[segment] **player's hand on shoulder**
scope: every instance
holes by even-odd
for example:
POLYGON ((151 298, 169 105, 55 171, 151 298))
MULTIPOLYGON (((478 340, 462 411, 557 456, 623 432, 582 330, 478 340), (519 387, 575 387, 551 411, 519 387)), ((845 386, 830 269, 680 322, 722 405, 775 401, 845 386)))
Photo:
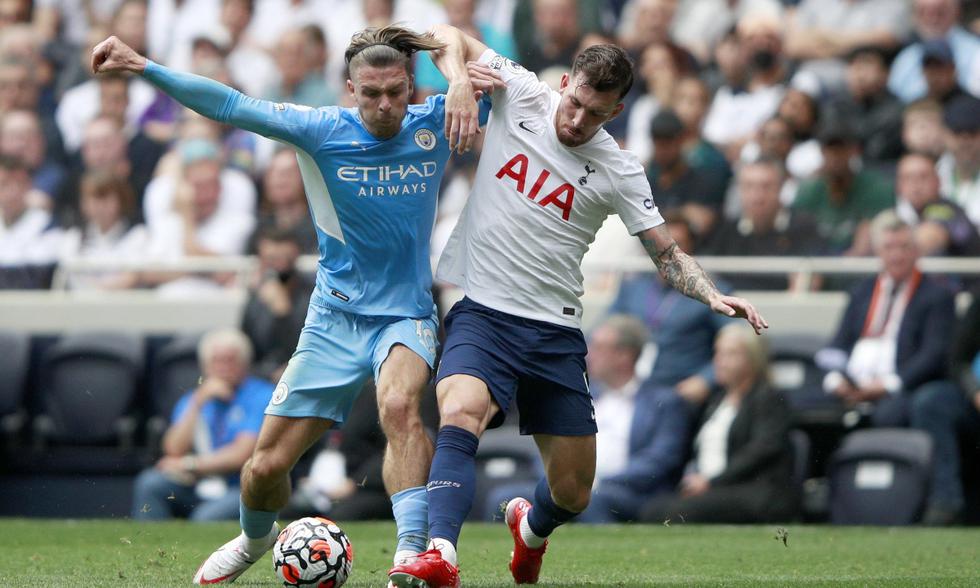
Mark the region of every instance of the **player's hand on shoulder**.
POLYGON ((92 70, 94 74, 113 73, 142 73, 146 66, 146 59, 116 37, 111 36, 94 47, 92 52, 91 63, 92 70))
POLYGON ((491 94, 498 89, 502 89, 507 87, 506 83, 495 70, 491 69, 488 65, 475 61, 470 61, 466 63, 472 86, 474 92, 479 92, 484 95, 491 94))
POLYGON ((750 302, 742 298, 731 296, 721 296, 715 298, 710 301, 710 306, 713 311, 726 316, 734 317, 745 318, 759 335, 763 329, 767 329, 769 325, 758 311, 754 307, 750 302))

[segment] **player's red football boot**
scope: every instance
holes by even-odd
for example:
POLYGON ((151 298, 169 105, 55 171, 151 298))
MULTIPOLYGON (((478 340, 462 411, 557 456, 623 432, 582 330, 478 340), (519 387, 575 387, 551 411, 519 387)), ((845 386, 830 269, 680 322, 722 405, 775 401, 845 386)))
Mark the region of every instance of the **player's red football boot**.
POLYGON ((441 553, 436 549, 431 549, 396 565, 389 572, 389 583, 396 588, 459 588, 460 584, 458 568, 442 558, 441 553))
POLYGON ((528 500, 519 497, 511 500, 506 507, 505 519, 508 525, 514 540, 514 549, 509 567, 516 584, 533 584, 537 583, 542 563, 542 559, 548 544, 547 540, 538 548, 529 548, 523 539, 520 529, 522 520, 526 517, 531 507, 528 500))

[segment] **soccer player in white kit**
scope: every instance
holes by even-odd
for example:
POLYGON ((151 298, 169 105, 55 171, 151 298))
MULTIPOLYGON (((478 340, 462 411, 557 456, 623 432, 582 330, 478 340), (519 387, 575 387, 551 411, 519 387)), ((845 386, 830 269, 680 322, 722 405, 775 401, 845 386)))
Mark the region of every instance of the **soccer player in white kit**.
POLYGON ((505 516, 515 543, 510 568, 516 583, 536 583, 548 537, 557 526, 571 519, 588 505, 595 472, 595 421, 585 366, 586 347, 581 330, 582 258, 608 214, 618 213, 631 234, 637 235, 666 281, 683 294, 703 302, 720 314, 745 317, 758 332, 769 325, 746 299, 722 295, 698 264, 674 244, 655 205, 643 168, 633 154, 622 150, 601 126, 623 111, 622 99, 632 84, 632 65, 622 48, 601 44, 582 51, 556 93, 532 73, 447 24, 432 31, 447 47, 433 57, 451 84, 495 79, 490 122, 472 193, 440 261, 436 278, 459 285, 466 295, 446 316, 447 339, 436 379, 441 422, 428 483, 430 550, 392 569, 389 576, 395 586, 459 586, 456 548, 461 526, 473 503, 476 453, 479 437, 486 428, 496 426, 515 399, 519 408, 521 433, 534 435, 547 471, 531 501, 519 497, 508 503, 505 516))

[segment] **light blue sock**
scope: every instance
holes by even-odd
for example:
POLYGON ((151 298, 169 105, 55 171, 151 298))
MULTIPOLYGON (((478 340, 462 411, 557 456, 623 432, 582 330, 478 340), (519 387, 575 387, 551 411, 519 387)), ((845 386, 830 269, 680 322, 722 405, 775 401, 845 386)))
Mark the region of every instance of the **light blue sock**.
POLYGON ((403 490, 391 496, 392 509, 396 524, 398 536, 397 551, 407 551, 418 553, 425 551, 428 538, 428 505, 426 489, 423 485, 403 490))
POLYGON ((240 500, 240 525, 246 536, 251 539, 262 539, 268 536, 278 516, 277 512, 254 510, 248 508, 240 500))

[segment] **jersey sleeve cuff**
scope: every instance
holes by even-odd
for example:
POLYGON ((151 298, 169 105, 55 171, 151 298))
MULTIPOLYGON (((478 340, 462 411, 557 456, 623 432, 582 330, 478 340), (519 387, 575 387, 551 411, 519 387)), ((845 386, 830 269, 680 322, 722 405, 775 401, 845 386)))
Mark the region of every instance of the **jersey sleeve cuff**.
POLYGON ((635 236, 641 232, 661 225, 665 223, 665 221, 659 213, 655 217, 644 219, 627 225, 627 229, 630 235, 635 236))
POLYGON ((478 59, 478 62, 487 65, 493 58, 498 53, 491 48, 487 48, 480 56, 478 59))

